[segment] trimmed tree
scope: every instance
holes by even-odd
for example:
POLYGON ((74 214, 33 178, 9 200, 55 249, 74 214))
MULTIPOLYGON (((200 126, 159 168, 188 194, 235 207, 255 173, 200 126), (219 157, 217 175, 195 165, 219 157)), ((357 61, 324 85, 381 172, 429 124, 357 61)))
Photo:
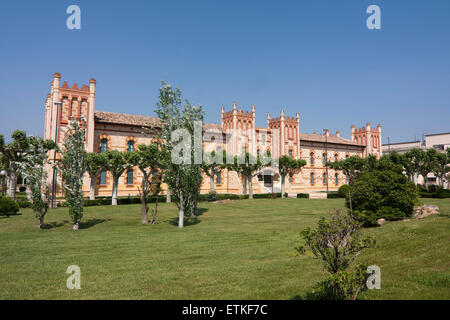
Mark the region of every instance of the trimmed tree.
POLYGON ((287 156, 288 155, 284 155, 278 159, 279 173, 280 173, 281 181, 281 197, 284 198, 285 190, 285 181, 286 175, 287 175, 292 172, 296 169, 298 169, 306 165, 306 161, 302 159, 293 159, 287 156))
MULTIPOLYGON (((426 163, 426 157, 425 153, 422 149, 418 148, 414 148, 404 154, 404 156, 407 160, 409 163, 409 167, 411 171, 413 177, 413 181, 417 186, 418 182, 418 177, 420 173, 421 175, 421 168, 424 172, 423 168, 424 170, 426 163)), ((429 170, 427 173, 428 174, 429 170)))
MULTIPOLYGON (((147 215, 148 211, 148 203, 151 197, 158 195, 160 191, 161 179, 161 174, 157 171, 162 169, 161 153, 159 144, 155 143, 151 143, 150 145, 139 145, 137 150, 130 154, 130 161, 133 165, 138 167, 142 174, 141 186, 139 190, 141 203, 142 221, 143 225, 148 223, 147 215)), ((154 224, 156 220, 156 212, 157 202, 156 205, 151 224, 154 224)))
POLYGON ((83 178, 86 171, 87 161, 87 154, 85 150, 85 128, 80 126, 79 121, 72 121, 68 134, 64 140, 63 147, 61 154, 62 158, 59 164, 59 169, 61 173, 63 184, 64 196, 69 208, 69 214, 74 224, 73 226, 73 230, 78 230, 80 222, 83 216, 83 178))
POLYGON ((362 170, 363 170, 367 163, 367 159, 363 159, 357 156, 351 156, 351 157, 338 161, 328 163, 329 168, 343 172, 347 178, 349 185, 353 185, 362 170))
POLYGON ((98 175, 105 165, 106 161, 107 161, 104 153, 99 153, 91 152, 87 154, 86 170, 89 176, 90 180, 90 200, 95 200, 95 193, 96 183, 97 177, 98 175))
POLYGON ((249 192, 249 199, 253 199, 253 185, 252 178, 257 175, 259 170, 263 167, 260 157, 256 157, 247 152, 242 160, 242 156, 234 156, 234 163, 230 166, 230 169, 238 173, 238 175, 241 175, 243 182, 243 193, 246 194, 246 187, 248 182, 249 192))
POLYGON ((131 158, 129 158, 133 156, 132 153, 127 152, 123 152, 116 150, 110 150, 104 153, 106 160, 104 165, 105 169, 109 171, 113 177, 112 200, 111 205, 117 205, 118 182, 121 175, 129 168, 133 167, 133 162, 131 158))
POLYGON ((216 158, 216 151, 213 150, 212 152, 204 154, 204 158, 201 167, 203 171, 210 179, 210 191, 211 193, 215 191, 214 186, 214 179, 216 175, 220 174, 223 169, 226 168, 226 151, 221 151, 222 153, 222 161, 217 161, 216 158))
POLYGON ((448 153, 437 153, 433 162, 432 167, 432 171, 439 180, 440 185, 443 189, 444 185, 444 181, 446 180, 446 176, 449 171, 450 173, 450 157, 446 154, 448 153))

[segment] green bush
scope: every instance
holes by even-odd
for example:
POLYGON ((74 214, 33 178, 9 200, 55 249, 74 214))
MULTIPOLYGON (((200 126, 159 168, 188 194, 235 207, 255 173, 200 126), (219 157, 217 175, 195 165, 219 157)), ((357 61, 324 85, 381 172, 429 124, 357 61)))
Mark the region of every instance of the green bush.
POLYGON ((341 193, 340 195, 338 191, 332 191, 327 194, 327 199, 338 198, 344 198, 346 197, 341 195, 341 193))
POLYGON ((309 194, 307 193, 298 193, 297 196, 297 198, 309 198, 309 194))
POLYGON ((350 208, 350 198, 351 200, 351 206, 355 213, 366 226, 375 226, 377 219, 382 218, 388 220, 399 220, 412 215, 413 211, 414 205, 418 203, 418 192, 413 182, 409 181, 402 171, 402 167, 387 160, 379 160, 372 170, 363 172, 351 188, 350 195, 346 197, 346 206, 350 208))
POLYGON ((32 204, 30 201, 26 200, 18 200, 16 201, 19 206, 19 208, 31 208, 32 204))
POLYGON ((0 196, 0 216, 4 216, 15 215, 19 210, 19 206, 13 199, 6 197, 4 197, 0 196))
POLYGON ((450 190, 448 189, 440 189, 435 195, 436 198, 442 199, 446 198, 450 198, 450 190))
POLYGON ((210 191, 207 196, 207 201, 213 202, 211 201, 217 201, 218 199, 218 195, 216 191, 210 191))
POLYGON ((345 198, 350 191, 351 190, 351 186, 350 186, 346 184, 345 184, 341 186, 340 186, 337 192, 342 198, 345 198))

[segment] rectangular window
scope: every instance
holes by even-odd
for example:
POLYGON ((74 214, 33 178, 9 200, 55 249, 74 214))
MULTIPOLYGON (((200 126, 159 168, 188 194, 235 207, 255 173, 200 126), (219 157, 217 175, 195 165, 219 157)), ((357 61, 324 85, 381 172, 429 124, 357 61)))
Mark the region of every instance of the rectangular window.
POLYGON ((216 175, 216 184, 221 184, 221 172, 217 172, 216 175))
POLYGON ((106 183, 106 170, 102 170, 100 173, 100 185, 105 185, 106 183))
POLYGON ((132 185, 133 183, 133 170, 129 169, 131 170, 127 170, 127 177, 126 182, 128 185, 132 185))

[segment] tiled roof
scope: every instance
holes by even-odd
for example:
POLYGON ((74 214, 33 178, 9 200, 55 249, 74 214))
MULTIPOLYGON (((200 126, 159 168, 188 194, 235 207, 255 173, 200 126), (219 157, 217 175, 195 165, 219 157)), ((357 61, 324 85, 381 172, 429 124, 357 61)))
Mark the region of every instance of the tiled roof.
POLYGON ((95 111, 95 122, 98 123, 119 124, 143 127, 147 127, 159 124, 159 119, 155 117, 128 114, 109 112, 99 111, 95 111))
MULTIPOLYGON (((134 126, 145 127, 156 126, 160 124, 160 120, 156 117, 145 116, 129 114, 99 111, 95 111, 95 122, 98 123, 117 124, 134 126)), ((221 125, 217 124, 208 123, 204 123, 204 130, 222 130, 221 125)))
POLYGON ((327 141, 328 143, 343 144, 350 145, 361 146, 363 146, 355 142, 341 137, 333 136, 328 136, 327 139, 324 135, 312 134, 308 134, 300 133, 299 136, 301 141, 307 141, 320 142, 324 143, 327 141))

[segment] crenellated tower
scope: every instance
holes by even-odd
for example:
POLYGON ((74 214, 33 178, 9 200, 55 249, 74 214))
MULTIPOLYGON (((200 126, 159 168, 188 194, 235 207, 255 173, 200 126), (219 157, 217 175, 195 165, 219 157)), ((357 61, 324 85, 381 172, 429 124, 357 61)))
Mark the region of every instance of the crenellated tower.
POLYGON ((280 117, 276 118, 271 118, 269 113, 267 119, 268 124, 272 137, 272 152, 274 156, 278 156, 287 155, 292 156, 292 158, 300 158, 300 148, 299 125, 299 113, 297 112, 295 117, 286 117, 283 108, 281 111, 280 117))
POLYGON ((51 86, 51 93, 48 94, 45 104, 45 131, 44 135, 46 139, 52 139, 58 143, 62 143, 65 134, 72 119, 84 120, 83 124, 86 126, 86 148, 88 152, 92 152, 94 144, 94 126, 95 98, 96 80, 92 78, 89 82, 89 86, 83 84, 80 89, 75 82, 70 88, 66 80, 61 86, 61 75, 55 72, 51 86))
POLYGON ((351 127, 351 132, 352 140, 361 145, 366 146, 363 157, 366 157, 371 154, 376 156, 378 158, 382 156, 381 139, 381 126, 379 123, 376 128, 371 128, 370 122, 367 122, 366 126, 358 129, 357 130, 353 124, 351 127))

